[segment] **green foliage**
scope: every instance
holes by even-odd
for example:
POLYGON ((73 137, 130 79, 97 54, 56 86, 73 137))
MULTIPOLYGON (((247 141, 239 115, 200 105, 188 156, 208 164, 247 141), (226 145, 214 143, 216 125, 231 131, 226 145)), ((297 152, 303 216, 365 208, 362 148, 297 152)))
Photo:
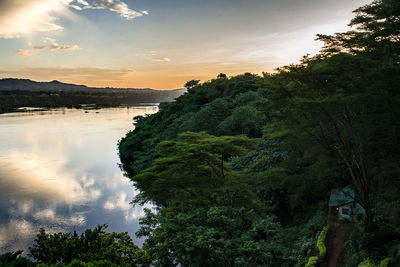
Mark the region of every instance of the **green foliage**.
POLYGON ((282 151, 278 145, 274 143, 269 140, 262 140, 257 143, 255 147, 249 151, 246 155, 235 157, 232 158, 231 163, 234 170, 241 171, 245 171, 245 170, 257 173, 263 172, 275 167, 280 163, 286 158, 288 154, 286 151, 282 151))
MULTIPOLYGON (((150 202, 156 205, 154 211, 146 210, 146 216, 140 220, 139 237, 147 237, 142 250, 136 247, 127 234, 105 233, 100 226, 81 235, 63 233, 47 234, 42 230, 31 249, 32 256, 41 263, 80 266, 104 265, 203 266, 313 266, 327 254, 325 240, 328 228, 324 226, 314 246, 314 236, 325 222, 328 199, 332 189, 351 185, 356 191, 356 201, 366 213, 354 218, 354 224, 345 248, 342 266, 370 266, 389 255, 395 264, 399 262, 398 247, 400 240, 400 188, 398 156, 400 152, 400 62, 399 58, 400 2, 396 0, 377 0, 356 10, 356 16, 351 22, 356 30, 329 36, 319 34, 318 39, 326 42, 322 52, 313 58, 304 57, 300 64, 282 67, 274 74, 263 73, 263 77, 247 73, 230 78, 221 73, 217 78, 201 84, 197 79, 186 83, 187 92, 172 103, 163 104, 159 112, 150 116, 135 118, 135 129, 122 138, 118 145, 122 168, 140 191, 133 202, 140 203, 150 202)), ((386 258, 380 265, 386 266, 390 258, 386 258)), ((12 255, 7 255, 13 261, 19 260, 12 255)))
POLYGON ((207 199, 210 194, 226 187, 227 185, 232 186, 237 182, 237 177, 231 170, 227 162, 231 157, 246 153, 245 147, 252 146, 252 141, 246 137, 242 136, 230 136, 216 137, 203 132, 197 133, 189 132, 180 135, 182 141, 168 141, 160 143, 159 148, 159 158, 154 163, 152 167, 145 170, 140 174, 132 177, 136 187, 140 189, 141 193, 136 196, 136 202, 140 203, 148 201, 152 201, 164 206, 173 201, 187 201, 186 204, 200 201, 200 203, 207 202, 207 199))
POLYGON ((313 256, 311 257, 310 257, 306 265, 306 267, 314 267, 317 263, 319 258, 317 257, 319 256, 313 256))
POLYGON ((400 23, 399 19, 400 13, 400 5, 398 1, 394 0, 376 0, 371 3, 361 7, 355 10, 356 16, 350 23, 351 26, 356 26, 357 31, 351 31, 330 36, 324 35, 318 35, 319 39, 325 42, 325 46, 323 50, 323 55, 328 54, 336 53, 344 51, 352 53, 362 53, 365 51, 380 51, 385 57, 389 57, 393 60, 398 60, 400 51, 400 42, 399 35, 400 23))
POLYGON ((253 145, 254 141, 244 136, 228 136, 216 137, 203 132, 197 133, 189 132, 180 135, 180 141, 169 141, 160 143, 158 152, 160 157, 154 161, 152 167, 133 177, 137 187, 141 189, 141 193, 136 197, 136 202, 152 201, 158 204, 159 209, 156 215, 147 209, 145 218, 141 219, 141 228, 136 234, 141 237, 147 237, 144 248, 152 259, 155 266, 164 266, 174 263, 183 265, 220 266, 227 266, 247 264, 254 264, 269 265, 273 263, 282 262, 280 239, 280 225, 265 210, 258 199, 243 182, 246 178, 240 176, 229 167, 229 158, 245 154, 253 145))
MULTIPOLYGON (((110 261, 106 260, 97 260, 88 262, 84 262, 80 260, 76 259, 75 259, 70 263, 62 266, 69 267, 116 267, 120 265, 115 264, 110 261)), ((58 267, 61 265, 57 264, 50 264, 40 263, 35 266, 37 267, 58 267)), ((130 265, 125 265, 128 266, 132 266, 130 265)))
POLYGON ((217 133, 221 135, 226 135, 228 134, 233 135, 237 135, 244 134, 250 137, 256 138, 262 136, 262 128, 265 122, 265 115, 258 113, 256 108, 252 106, 241 106, 233 110, 231 115, 221 122, 217 127, 217 133))
POLYGON ((319 257, 310 257, 318 253, 312 239, 326 220, 327 204, 332 189, 351 185, 356 191, 356 201, 366 212, 354 218, 355 223, 346 245, 343 266, 357 266, 365 257, 376 261, 390 255, 400 240, 399 226, 400 222, 399 193, 400 115, 399 14, 399 2, 392 0, 379 0, 356 10, 356 17, 351 23, 357 30, 330 36, 319 35, 325 43, 322 53, 312 58, 304 57, 300 64, 282 67, 274 74, 264 73, 262 77, 248 73, 228 78, 223 75, 202 84, 196 82, 190 90, 174 102, 166 105, 156 114, 140 119, 135 129, 122 139, 119 145, 122 167, 140 190, 135 202, 141 203, 150 201, 157 205, 157 213, 147 212, 138 235, 148 237, 144 246, 155 266, 182 265, 230 266, 234 265, 303 266, 323 258, 327 252, 324 242, 328 229, 324 228, 318 238, 319 257))
POLYGON ((271 217, 259 215, 254 209, 232 206, 230 202, 237 202, 237 196, 231 193, 214 196, 215 206, 196 208, 186 211, 175 211, 168 209, 161 209, 158 214, 153 214, 147 211, 147 216, 141 220, 142 229, 136 234, 147 237, 144 247, 152 259, 154 266, 164 266, 172 263, 184 266, 221 266, 250 265, 263 265, 272 266, 282 261, 282 253, 284 249, 280 243, 280 226, 271 217))
POLYGON ((360 267, 375 267, 375 266, 372 262, 371 264, 371 260, 368 258, 364 260, 357 266, 360 267))
POLYGON ((5 254, 0 255, 0 267, 25 267, 34 266, 34 263, 28 259, 22 256, 22 252, 24 251, 19 250, 18 251, 5 253, 5 254))
POLYGON ((227 77, 227 75, 223 73, 221 73, 216 77, 219 79, 226 79, 227 77))
POLYGON ((325 226, 322 230, 318 237, 317 241, 317 245, 319 252, 319 258, 322 259, 325 257, 326 253, 325 239, 329 229, 328 226, 325 226))
POLYGON ((325 226, 321 231, 318 237, 317 242, 317 247, 319 251, 319 255, 317 256, 311 256, 308 261, 306 265, 306 267, 312 267, 316 265, 318 261, 320 261, 324 259, 326 255, 326 251, 325 240, 329 229, 328 226, 325 226))
POLYGON ((80 235, 76 233, 59 233, 49 234, 42 228, 35 239, 32 247, 30 247, 30 256, 38 262, 46 264, 72 264, 71 266, 82 266, 80 264, 89 264, 84 266, 89 266, 90 262, 99 261, 98 263, 103 262, 106 266, 108 261, 119 266, 132 266, 145 265, 148 261, 145 252, 143 251, 134 244, 130 236, 126 233, 105 232, 106 225, 100 225, 93 229, 89 229, 80 235))
MULTIPOLYGON (((399 95, 399 81, 377 77, 386 73, 391 77, 399 77, 399 67, 387 62, 378 61, 372 57, 340 54, 321 60, 316 60, 308 62, 307 66, 292 66, 282 72, 282 77, 288 77, 287 84, 278 86, 272 96, 281 112, 275 114, 276 122, 266 126, 266 136, 281 142, 285 147, 302 152, 305 156, 310 150, 320 151, 324 149, 328 156, 338 164, 338 168, 347 169, 346 173, 339 174, 355 187, 359 204, 364 208, 369 222, 373 221, 371 198, 372 185, 379 181, 387 181, 381 176, 387 168, 392 168, 390 161, 394 159, 394 154, 388 155, 387 151, 393 151, 392 143, 399 138, 395 133, 399 128, 397 117, 398 97, 392 98, 399 95), (377 157, 388 159, 383 167, 382 160, 377 161, 377 157), (339 73, 346 73, 341 78, 339 73), (363 72, 368 74, 359 73, 361 68, 363 72), (313 77, 311 82, 307 81, 313 77)), ((320 158, 315 158, 315 163, 327 160, 320 158)))
POLYGON ((219 123, 229 116, 231 112, 231 108, 232 104, 226 99, 222 98, 218 98, 203 106, 197 113, 193 113, 190 117, 182 116, 183 120, 177 119, 176 121, 176 125, 172 125, 166 131, 167 137, 175 137, 179 133, 186 131, 205 131, 211 134, 218 134, 217 128, 219 123), (175 130, 175 135, 168 134, 168 130, 175 130))
POLYGON ((391 260, 392 259, 388 257, 384 259, 380 262, 379 267, 387 267, 389 263, 391 260))
POLYGON ((184 86, 185 88, 190 89, 198 85, 200 81, 201 80, 191 80, 187 82, 186 82, 184 86))
MULTIPOLYGON (((157 155, 156 150, 157 144, 163 141, 170 140, 176 140, 179 134, 188 131, 204 131, 214 135, 224 135, 224 129, 222 125, 217 129, 218 125, 227 118, 236 107, 243 106, 248 104, 257 100, 256 93, 262 80, 261 77, 250 74, 246 74, 230 78, 218 78, 202 84, 198 84, 186 93, 178 98, 172 103, 164 104, 162 108, 158 113, 139 120, 134 130, 121 139, 119 146, 119 153, 123 169, 129 177, 133 177, 141 171, 150 167, 157 155)), ((235 127, 237 134, 246 133, 260 135, 261 124, 257 122, 251 117, 248 123, 235 122, 232 117, 227 124, 230 127, 235 127)), ((263 118, 263 114, 259 114, 258 117, 263 118)), ((236 118, 240 119, 242 117, 238 116, 236 118)))

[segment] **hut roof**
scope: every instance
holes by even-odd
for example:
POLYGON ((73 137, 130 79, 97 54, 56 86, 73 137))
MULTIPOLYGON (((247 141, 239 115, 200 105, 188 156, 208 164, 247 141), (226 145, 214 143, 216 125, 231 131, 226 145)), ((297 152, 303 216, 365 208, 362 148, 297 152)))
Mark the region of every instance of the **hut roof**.
POLYGON ((332 189, 329 202, 329 207, 334 206, 340 206, 348 204, 354 202, 355 197, 354 190, 349 187, 346 187, 342 189, 332 189))

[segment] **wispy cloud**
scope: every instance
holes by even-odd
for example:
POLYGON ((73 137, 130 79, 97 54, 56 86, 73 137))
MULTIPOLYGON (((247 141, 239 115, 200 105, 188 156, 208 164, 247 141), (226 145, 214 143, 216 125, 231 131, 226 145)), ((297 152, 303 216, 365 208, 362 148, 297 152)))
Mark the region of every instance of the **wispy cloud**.
POLYGON ((34 45, 33 50, 41 50, 45 48, 47 46, 35 46, 34 45))
POLYGON ((5 39, 13 39, 20 38, 20 35, 18 34, 0 34, 0 38, 5 39))
POLYGON ((132 207, 129 203, 131 202, 127 199, 127 195, 126 192, 120 192, 120 194, 116 197, 109 199, 103 204, 104 209, 109 210, 127 210, 131 208, 132 207))
MULTIPOLYGON (((142 217, 145 215, 143 209, 143 207, 139 206, 134 206, 130 204, 130 197, 128 197, 126 192, 124 191, 123 191, 118 193, 116 197, 109 198, 105 203, 104 202, 103 208, 108 211, 122 211, 124 215, 126 222, 132 221, 142 217)), ((149 205, 145 205, 145 208, 151 208, 153 207, 149 205)))
POLYGON ((18 49, 17 51, 16 49, 16 53, 21 56, 26 57, 31 55, 31 50, 22 49, 18 49))
POLYGON ((82 49, 77 45, 60 45, 56 43, 52 43, 50 46, 50 50, 52 51, 63 50, 77 50, 82 49))
POLYGON ((89 4, 87 1, 83 0, 76 0, 76 2, 84 6, 88 6, 89 4))
MULTIPOLYGON (((45 38, 45 42, 49 42, 50 43, 49 48, 50 51, 55 51, 59 50, 63 51, 74 50, 80 50, 81 48, 77 45, 61 45, 57 44, 55 39, 49 38, 45 38)), ((33 46, 32 48, 28 49, 20 49, 16 50, 16 53, 21 56, 26 57, 30 56, 36 51, 42 50, 46 48, 46 45, 41 45, 43 46, 33 46)))
POLYGON ((105 9, 109 9, 109 10, 120 14, 120 16, 128 20, 130 20, 144 15, 148 15, 148 11, 136 11, 129 8, 127 4, 119 0, 96 0, 98 1, 93 1, 92 5, 84 5, 84 8, 92 8, 105 9))
POLYGON ((170 58, 165 57, 162 57, 158 58, 152 58, 152 61, 161 62, 167 62, 171 61, 170 58))
POLYGON ((31 33, 32 32, 48 31, 53 30, 62 30, 62 27, 56 23, 57 18, 53 15, 56 13, 60 14, 64 12, 66 8, 62 0, 33 0, 27 1, 12 0, 8 1, 0 1, 0 37, 5 38, 16 38, 22 35, 31 33))
POLYGON ((33 52, 37 51, 42 50, 46 47, 44 46, 34 46, 33 48, 29 49, 19 49, 15 52, 19 55, 24 57, 31 56, 33 52))
POLYGON ((236 65, 238 63, 234 62, 221 62, 223 63, 219 63, 219 65, 226 66, 232 65, 236 65))
POLYGON ((67 217, 56 214, 55 210, 51 208, 47 208, 47 209, 40 210, 34 213, 33 216, 35 219, 43 222, 47 222, 54 223, 62 225, 77 226, 81 226, 85 224, 86 220, 85 216, 81 215, 83 214, 78 214, 67 217))
POLYGON ((132 9, 124 2, 120 0, 98 0, 90 2, 83 0, 31 0, 27 1, 15 0, 4 1, 0 0, 0 38, 7 39, 18 38, 22 35, 30 34, 34 32, 52 31, 57 30, 62 30, 63 28, 57 21, 59 17, 67 17, 71 13, 70 9, 74 9, 79 11, 85 9, 107 9, 118 14, 123 18, 129 20, 145 15, 148 15, 148 11, 137 11, 132 9))
POLYGON ((150 58, 155 56, 157 55, 157 51, 153 50, 149 51, 147 51, 139 53, 135 53, 134 56, 137 57, 150 57, 150 58))

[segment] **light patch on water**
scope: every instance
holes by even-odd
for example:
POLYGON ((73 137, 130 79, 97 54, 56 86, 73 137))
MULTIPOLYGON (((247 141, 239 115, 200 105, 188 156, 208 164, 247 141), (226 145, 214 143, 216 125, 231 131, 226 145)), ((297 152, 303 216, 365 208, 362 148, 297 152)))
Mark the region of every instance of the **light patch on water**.
POLYGON ((81 232, 86 229, 105 223, 109 224, 108 231, 128 231, 139 245, 142 241, 135 238, 134 234, 138 227, 138 219, 144 215, 142 206, 133 207, 130 203, 137 193, 130 180, 124 176, 118 166, 119 160, 117 150, 117 143, 128 131, 133 129, 133 117, 156 112, 158 107, 102 109, 87 113, 82 110, 66 109, 36 112, 0 114, 0 173, 0 253, 21 249, 26 251, 41 227, 45 228, 48 233, 75 231, 81 232))
POLYGON ((2 193, 0 198, 9 199, 27 199, 44 200, 50 202, 61 202, 70 204, 79 203, 87 201, 94 201, 100 197, 101 192, 93 187, 94 181, 89 180, 84 176, 80 180, 75 178, 77 174, 70 172, 64 168, 65 161, 53 161, 51 156, 33 153, 16 151, 5 151, 0 162, 0 185, 2 193))

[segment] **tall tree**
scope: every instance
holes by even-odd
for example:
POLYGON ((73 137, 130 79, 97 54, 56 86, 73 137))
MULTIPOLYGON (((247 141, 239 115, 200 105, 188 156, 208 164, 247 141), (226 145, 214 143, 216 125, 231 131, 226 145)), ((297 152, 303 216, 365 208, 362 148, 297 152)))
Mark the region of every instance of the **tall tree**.
POLYGON ((228 184, 233 182, 235 176, 227 163, 230 158, 245 153, 245 147, 249 147, 253 141, 243 136, 228 136, 216 137, 203 132, 198 133, 188 132, 180 135, 182 141, 166 141, 159 144, 159 159, 155 160, 152 166, 132 178, 137 188, 141 190, 140 194, 136 198, 136 202, 141 202, 152 201, 163 206, 167 206, 169 202, 187 200, 187 204, 193 201, 206 201, 209 197, 211 192, 219 190, 228 184))
POLYGON ((378 181, 383 167, 377 162, 384 158, 392 162, 395 158, 394 154, 400 152, 398 144, 400 127, 398 117, 400 113, 399 106, 400 83, 399 66, 376 60, 374 56, 356 56, 348 54, 338 54, 322 60, 318 59, 309 61, 306 65, 289 66, 276 77, 273 99, 276 106, 276 121, 267 127, 267 136, 283 140, 293 147, 298 143, 305 143, 311 146, 320 146, 333 156, 338 158, 347 168, 348 180, 352 182, 357 192, 357 199, 365 210, 368 222, 373 220, 371 197, 372 187, 378 181), (386 80, 385 75, 392 78, 386 80))
POLYGON ((344 52, 356 53, 374 50, 379 50, 389 55, 397 62, 399 62, 400 48, 400 2, 396 0, 377 0, 370 3, 355 10, 356 16, 351 21, 349 25, 355 27, 355 30, 333 35, 318 35, 318 39, 324 41, 325 45, 322 51, 322 55, 328 55, 333 53, 344 52))

